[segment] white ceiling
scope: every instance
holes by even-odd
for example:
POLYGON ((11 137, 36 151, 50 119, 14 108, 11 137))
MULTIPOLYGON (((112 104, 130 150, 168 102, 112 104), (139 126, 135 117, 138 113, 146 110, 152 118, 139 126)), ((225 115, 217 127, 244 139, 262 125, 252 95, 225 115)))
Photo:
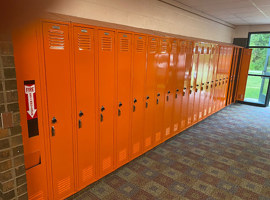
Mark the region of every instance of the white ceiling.
POLYGON ((199 11, 206 14, 218 19, 234 25, 241 25, 270 24, 270 0, 174 0, 194 10, 199 11))

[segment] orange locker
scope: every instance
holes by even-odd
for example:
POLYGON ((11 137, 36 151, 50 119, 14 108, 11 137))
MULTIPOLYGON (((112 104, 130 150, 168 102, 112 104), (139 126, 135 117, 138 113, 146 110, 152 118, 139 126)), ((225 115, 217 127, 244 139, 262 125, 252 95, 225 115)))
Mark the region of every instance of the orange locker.
POLYGON ((217 102, 218 86, 218 67, 220 55, 220 47, 217 45, 216 44, 214 58, 213 58, 214 60, 214 64, 213 81, 215 82, 212 82, 213 86, 212 93, 212 101, 211 106, 209 112, 210 110, 210 114, 211 113, 217 112, 216 111, 217 105, 216 107, 217 102))
POLYGON ((78 26, 74 26, 73 31, 74 43, 73 47, 74 53, 74 63, 76 90, 76 114, 77 148, 77 157, 78 179, 78 189, 81 189, 85 187, 95 180, 96 176, 96 136, 95 132, 96 112, 95 95, 95 52, 94 29, 86 27, 78 26))
POLYGON ((114 146, 114 128, 115 112, 117 108, 115 105, 115 93, 116 83, 115 78, 116 74, 115 65, 115 32, 111 30, 98 29, 98 67, 99 99, 99 116, 100 120, 99 127, 99 138, 98 136, 99 144, 98 154, 99 156, 99 176, 101 177, 107 174, 113 170, 114 166, 114 159, 113 161, 115 151, 114 146))
POLYGON ((209 108, 211 96, 211 92, 213 85, 212 83, 213 79, 213 70, 214 66, 213 59, 213 53, 214 53, 213 49, 214 49, 212 44, 209 44, 209 70, 207 74, 207 80, 205 86, 205 98, 203 112, 203 118, 204 118, 208 116, 209 108))
POLYGON ((184 130, 188 125, 187 121, 188 123, 189 105, 189 100, 191 84, 191 80, 193 64, 193 51, 194 47, 193 46, 193 42, 189 41, 185 41, 187 42, 182 42, 182 46, 180 52, 185 51, 183 52, 183 56, 179 57, 179 62, 181 57, 184 59, 185 56, 185 65, 184 82, 182 94, 181 116, 181 129, 179 130, 184 130))
POLYGON ((198 121, 199 117, 200 99, 201 95, 202 79, 205 66, 204 67, 205 56, 207 48, 206 48, 205 44, 200 44, 198 60, 198 66, 196 82, 195 87, 194 85, 195 90, 193 112, 192 124, 196 123, 198 121))
POLYGON ((155 146, 160 143, 165 136, 166 132, 164 132, 164 124, 165 116, 164 118, 165 97, 170 94, 168 90, 168 94, 165 94, 166 84, 166 75, 168 70, 169 64, 169 39, 161 38, 160 37, 159 44, 158 55, 156 68, 155 73, 156 71, 156 97, 155 112, 154 116, 155 120, 154 125, 154 144, 155 146))
POLYGON ((150 36, 148 39, 148 43, 147 64, 146 82, 145 101, 145 118, 144 135, 143 139, 144 151, 146 151, 152 148, 154 140, 154 129, 155 119, 156 99, 157 101, 156 94, 156 71, 158 58, 159 38, 150 36))
POLYGON ((196 43, 193 52, 192 69, 191 73, 190 86, 189 91, 188 110, 187 127, 188 127, 192 125, 194 114, 195 97, 196 85, 196 81, 198 77, 197 75, 198 73, 199 55, 199 45, 200 44, 196 43))
POLYGON ((203 71, 202 76, 202 83, 200 88, 201 92, 200 97, 199 109, 198 120, 202 120, 205 115, 206 117, 206 111, 204 112, 205 103, 206 105, 208 100, 207 89, 208 91, 207 86, 209 83, 208 78, 209 80, 209 76, 210 60, 210 45, 208 44, 206 45, 205 46, 204 63, 203 71))
POLYGON ((53 185, 54 199, 62 199, 70 195, 74 192, 74 182, 73 143, 72 108, 71 76, 70 57, 69 26, 65 24, 44 23, 43 26, 44 53, 46 73, 47 95, 48 115, 50 134, 51 161, 53 185), (63 96, 66 99, 63 101, 63 96))
POLYGON ((131 158, 135 158, 142 153, 143 145, 144 120, 145 102, 145 90, 146 72, 146 68, 147 38, 145 35, 134 35, 133 56, 133 69, 132 92, 132 96, 133 106, 132 118, 131 141, 131 158))
POLYGON ((173 72, 174 68, 173 64, 170 64, 170 48, 169 50, 170 41, 169 39, 161 38, 160 41, 160 48, 157 68, 156 70, 157 80, 156 84, 157 88, 157 95, 161 95, 157 97, 156 103, 155 124, 155 144, 160 143, 161 139, 166 139, 172 135, 173 131, 171 130, 173 102, 173 92, 174 94, 173 87, 174 81, 173 72))
POLYGON ((171 58, 173 58, 170 62, 174 67, 174 79, 175 79, 173 88, 171 89, 175 92, 174 96, 173 117, 173 122, 171 128, 173 131, 174 135, 180 132, 181 126, 181 116, 183 116, 182 105, 182 100, 183 94, 185 73, 186 55, 186 43, 185 41, 181 41, 173 40, 172 45, 171 54, 171 58))
POLYGON ((123 32, 118 32, 117 35, 117 99, 118 99, 117 103, 117 107, 116 143, 115 142, 116 148, 116 166, 118 167, 124 164, 129 161, 131 136, 130 134, 131 123, 130 119, 131 111, 131 81, 132 47, 132 34, 123 32))
POLYGON ((233 47, 228 47, 228 52, 227 56, 226 69, 225 74, 226 72, 224 84, 225 84, 225 91, 223 95, 224 95, 223 98, 223 107, 227 106, 226 105, 226 102, 229 91, 230 93, 229 88, 229 78, 232 64, 233 52, 233 47))
POLYGON ((215 91, 215 95, 216 99, 215 104, 215 111, 218 111, 220 109, 221 99, 221 86, 222 76, 223 62, 224 58, 223 53, 224 55, 224 49, 222 45, 220 48, 219 54, 219 58, 217 68, 216 84, 215 91))

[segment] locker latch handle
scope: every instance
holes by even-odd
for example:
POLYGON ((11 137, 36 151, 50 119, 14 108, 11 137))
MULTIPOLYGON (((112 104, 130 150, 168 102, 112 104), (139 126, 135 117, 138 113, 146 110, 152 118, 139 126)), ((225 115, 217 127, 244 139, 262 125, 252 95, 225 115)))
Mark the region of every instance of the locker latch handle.
POLYGON ((100 117, 100 121, 103 122, 103 114, 101 114, 100 117))
POLYGON ((159 99, 157 99, 156 104, 160 103, 159 102, 159 99))
POLYGON ((148 108, 148 102, 146 102, 146 108, 148 108))
POLYGON ((167 95, 166 99, 167 97, 167 101, 169 101, 169 95, 167 95))
POLYGON ((79 118, 78 123, 79 128, 82 128, 82 122, 79 118))
POLYGON ((121 111, 122 110, 118 109, 118 116, 121 116, 121 111))
POLYGON ((133 104, 133 112, 135 112, 136 108, 135 104, 134 106, 133 104))
POLYGON ((177 92, 175 95, 175 98, 179 97, 178 96, 177 92))
POLYGON ((52 136, 55 136, 55 127, 53 125, 51 128, 51 132, 52 136))

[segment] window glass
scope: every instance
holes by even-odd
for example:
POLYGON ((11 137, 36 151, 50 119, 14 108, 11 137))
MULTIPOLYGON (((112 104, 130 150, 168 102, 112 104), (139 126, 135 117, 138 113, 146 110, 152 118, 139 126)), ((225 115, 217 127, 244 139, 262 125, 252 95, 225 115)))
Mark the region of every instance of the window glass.
POLYGON ((250 46, 255 46, 270 47, 270 33, 258 33, 260 34, 255 33, 251 33, 250 38, 249 46, 252 47, 250 46))
POLYGON ((266 75, 270 74, 270 49, 266 48, 252 48, 252 52, 251 61, 250 63, 249 74, 266 75))

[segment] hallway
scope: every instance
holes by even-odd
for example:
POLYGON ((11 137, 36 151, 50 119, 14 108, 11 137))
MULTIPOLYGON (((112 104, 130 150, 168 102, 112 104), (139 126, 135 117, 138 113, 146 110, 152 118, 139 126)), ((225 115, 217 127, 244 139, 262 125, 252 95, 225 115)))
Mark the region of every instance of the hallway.
POLYGON ((82 200, 95 199, 137 199, 141 200, 146 199, 196 199, 200 200, 207 199, 247 199, 252 200, 258 199, 263 200, 270 199, 270 128, 269 124, 270 118, 270 109, 255 107, 239 104, 233 104, 169 140, 110 174, 85 189, 74 197, 70 197, 70 199, 82 200))

